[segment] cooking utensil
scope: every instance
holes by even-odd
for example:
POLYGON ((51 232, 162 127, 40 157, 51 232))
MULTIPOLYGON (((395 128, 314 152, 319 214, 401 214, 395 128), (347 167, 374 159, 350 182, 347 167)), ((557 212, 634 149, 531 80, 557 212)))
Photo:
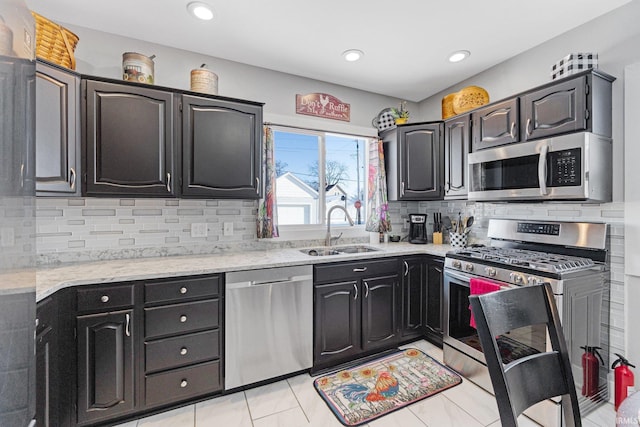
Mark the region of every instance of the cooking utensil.
POLYGON ((443 225, 444 229, 449 230, 452 228, 452 222, 451 220, 448 216, 444 216, 442 219, 442 227, 443 225))
POLYGON ((463 225, 462 221, 461 212, 459 212, 458 217, 456 232, 461 234, 463 225))
POLYGON ((474 216, 471 216, 466 219, 465 229, 468 229, 473 225, 474 221, 474 216))

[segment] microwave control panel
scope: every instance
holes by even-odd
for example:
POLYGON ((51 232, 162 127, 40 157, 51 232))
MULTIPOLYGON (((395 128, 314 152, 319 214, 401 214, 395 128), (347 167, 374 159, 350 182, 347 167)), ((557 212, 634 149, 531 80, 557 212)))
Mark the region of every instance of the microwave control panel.
POLYGON ((573 186, 577 186, 581 185, 581 148, 577 148, 573 149, 548 153, 548 163, 550 170, 550 179, 549 185, 553 187, 573 186))

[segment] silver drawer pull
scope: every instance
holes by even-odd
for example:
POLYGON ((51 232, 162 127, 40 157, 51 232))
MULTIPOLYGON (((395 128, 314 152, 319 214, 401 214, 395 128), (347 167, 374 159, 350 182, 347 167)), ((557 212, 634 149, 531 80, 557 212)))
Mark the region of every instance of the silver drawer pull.
POLYGON ((181 389, 182 388, 186 388, 188 384, 187 380, 185 379, 183 379, 180 384, 181 389))
POLYGON ((181 323, 185 323, 187 320, 187 316, 185 315, 181 315, 180 317, 180 321, 181 323))
POLYGON ((188 351, 186 347, 182 347, 180 350, 180 355, 186 355, 188 351))
POLYGON ((183 287, 180 288, 180 292, 181 294, 185 294, 189 291, 188 290, 187 288, 183 286, 183 287))
POLYGON ((362 267, 364 268, 355 268, 354 267, 353 272, 365 272, 367 269, 367 267, 362 267))
POLYGON ((104 295, 100 298, 101 302, 105 303, 109 302, 109 296, 105 295, 104 295))

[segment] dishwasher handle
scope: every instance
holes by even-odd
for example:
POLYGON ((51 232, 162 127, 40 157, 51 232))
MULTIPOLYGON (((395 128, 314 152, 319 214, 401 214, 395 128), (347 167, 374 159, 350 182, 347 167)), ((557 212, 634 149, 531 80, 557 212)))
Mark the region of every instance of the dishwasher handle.
POLYGON ((301 276, 296 276, 280 279, 274 279, 262 281, 258 280, 244 281, 240 282, 228 283, 226 285, 226 290, 254 287, 273 285, 281 285, 307 281, 312 281, 312 275, 303 275, 301 276))

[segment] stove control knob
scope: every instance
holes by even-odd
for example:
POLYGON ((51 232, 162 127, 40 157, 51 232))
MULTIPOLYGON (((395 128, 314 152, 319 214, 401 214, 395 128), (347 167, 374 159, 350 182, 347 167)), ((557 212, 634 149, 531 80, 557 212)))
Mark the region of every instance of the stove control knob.
POLYGON ((461 268, 462 263, 460 262, 462 261, 457 260, 453 260, 452 265, 455 268, 461 268))
POLYGON ((526 283, 524 276, 521 275, 513 272, 511 273, 510 274, 510 278, 512 282, 518 285, 520 285, 526 283))
POLYGON ((485 273, 490 277, 495 277, 497 273, 495 268, 489 267, 485 267, 485 273))
POLYGON ((529 276, 528 279, 528 284, 531 285, 537 285, 543 283, 543 282, 540 278, 533 276, 529 276))
POLYGON ((474 269, 474 265, 470 263, 466 263, 465 266, 465 270, 469 272, 472 272, 474 269))

